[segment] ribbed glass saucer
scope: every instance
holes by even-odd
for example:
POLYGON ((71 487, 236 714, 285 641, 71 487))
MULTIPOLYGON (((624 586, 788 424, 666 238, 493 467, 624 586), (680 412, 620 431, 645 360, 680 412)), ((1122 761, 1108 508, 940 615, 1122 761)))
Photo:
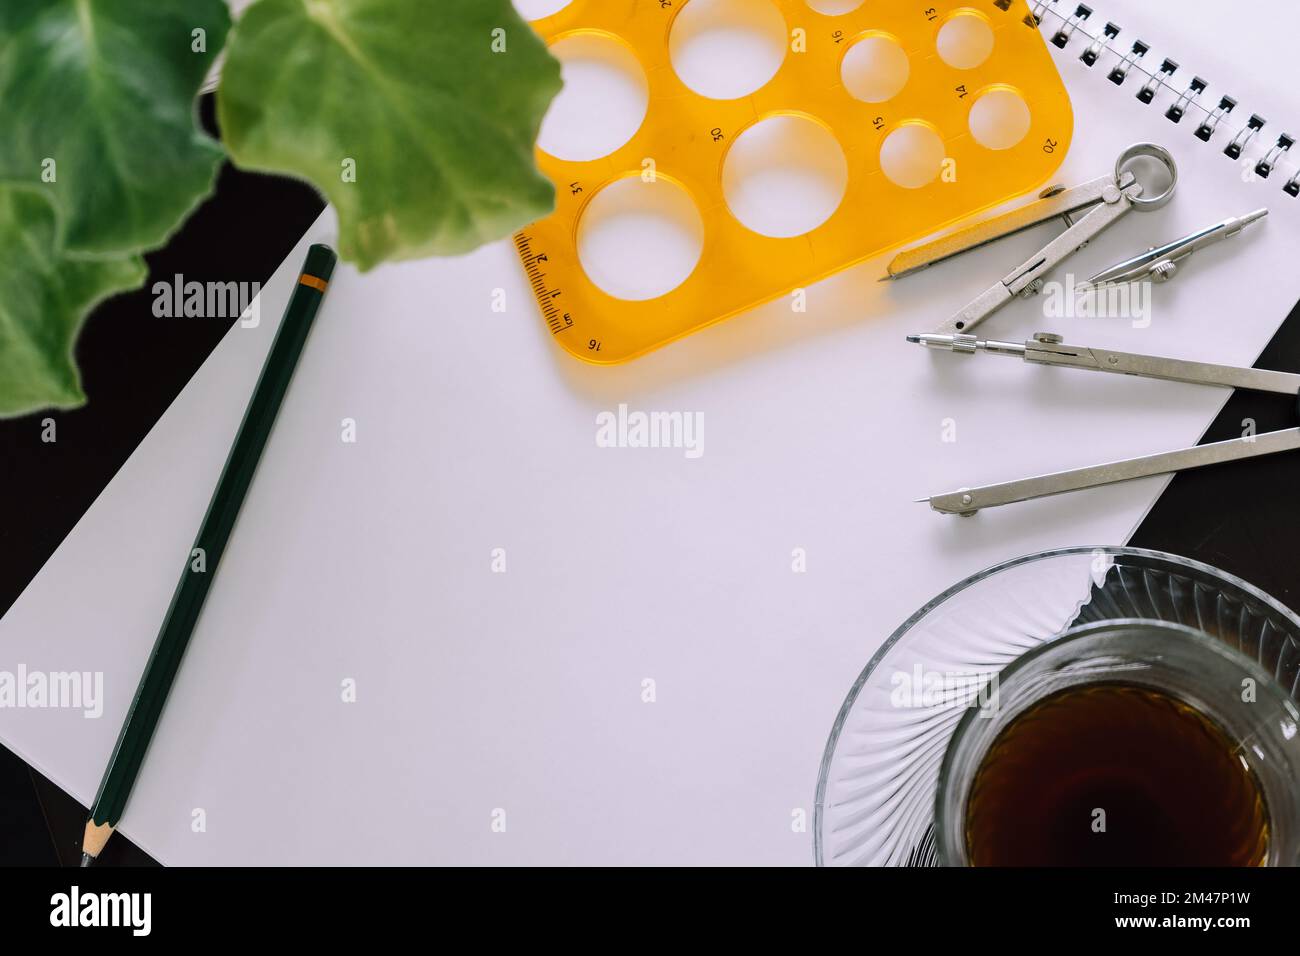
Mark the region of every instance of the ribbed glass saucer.
POLYGON ((929 866, 938 864, 932 831, 939 770, 947 745, 975 686, 1025 652, 1077 625, 1123 618, 1181 623, 1217 638, 1259 662, 1297 700, 1300 693, 1300 617, 1256 587, 1210 566, 1166 553, 1135 548, 1083 547, 1042 552, 1003 563, 962 581, 922 607, 889 637, 854 683, 834 723, 820 769, 815 803, 814 844, 818 866, 929 866))

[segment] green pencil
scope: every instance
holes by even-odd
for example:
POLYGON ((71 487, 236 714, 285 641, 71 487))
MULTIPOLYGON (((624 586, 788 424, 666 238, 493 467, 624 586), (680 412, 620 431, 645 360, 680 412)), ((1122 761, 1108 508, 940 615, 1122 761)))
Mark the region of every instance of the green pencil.
POLYGON ((90 865, 106 845, 122 815, 224 551, 334 269, 337 255, 326 245, 312 245, 212 497, 193 548, 202 550, 203 562, 188 558, 91 808, 82 843, 82 866, 90 865))

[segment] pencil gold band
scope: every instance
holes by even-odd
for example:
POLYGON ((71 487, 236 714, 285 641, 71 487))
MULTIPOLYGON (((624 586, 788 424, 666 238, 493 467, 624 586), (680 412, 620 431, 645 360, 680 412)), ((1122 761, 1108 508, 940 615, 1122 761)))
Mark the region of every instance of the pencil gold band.
POLYGON ((300 283, 324 293, 328 286, 328 282, 315 276, 313 276, 303 273, 300 278, 300 283))

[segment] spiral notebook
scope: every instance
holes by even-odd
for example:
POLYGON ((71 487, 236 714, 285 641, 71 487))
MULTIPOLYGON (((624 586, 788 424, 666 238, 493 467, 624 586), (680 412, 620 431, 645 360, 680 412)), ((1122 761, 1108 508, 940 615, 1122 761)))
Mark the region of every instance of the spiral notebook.
MULTIPOLYGON (((1276 115, 1272 106, 1252 100, 1244 94, 1257 91, 1257 82, 1234 83, 1248 70, 1249 58, 1235 60, 1232 75, 1214 76, 1209 65, 1187 62, 1177 58, 1174 49, 1162 50, 1157 33, 1146 33, 1146 26, 1176 33, 1189 26, 1213 27, 1219 18, 1231 16, 1228 8, 1216 9, 1211 17, 1202 17, 1198 8, 1184 3, 1152 2, 1116 21, 1107 19, 1105 5, 1076 3, 1071 0, 1031 0, 1031 14, 1050 43, 1059 50, 1077 51, 1078 62, 1096 74, 1095 81, 1113 84, 1116 97, 1126 94, 1169 122, 1186 130, 1175 135, 1190 135, 1225 156, 1225 176, 1237 171, 1275 184, 1284 195, 1296 200, 1300 211, 1300 155, 1292 155, 1300 125, 1300 106, 1285 102, 1292 115, 1276 115)), ((1265 31, 1270 18, 1266 14, 1253 19, 1265 31)), ((1273 89, 1281 101, 1289 100, 1285 89, 1273 89)), ((1289 25, 1280 25, 1280 32, 1289 33, 1289 25)))
MULTIPOLYGON (((818 764, 843 694, 895 626, 952 583, 998 562, 1049 548, 1124 543, 1164 485, 1152 478, 955 520, 911 502, 923 494, 1194 444, 1226 399, 1217 389, 919 353, 903 337, 928 329, 1043 245, 1054 226, 1043 225, 899 283, 879 284, 887 255, 808 289, 806 313, 779 302, 615 370, 586 366, 554 352, 508 241, 460 259, 401 264, 363 275, 340 267, 191 646, 121 831, 165 864, 513 863, 808 864, 818 764), (599 448, 596 416, 620 409, 698 413, 707 423, 697 459, 672 449, 599 448), (356 422, 356 443, 340 443, 341 420, 356 422), (355 681, 355 703, 340 700, 340 682, 355 681), (206 811, 207 831, 193 830, 194 808, 206 811)), ((1273 214, 1245 235, 1197 253, 1176 279, 1155 291, 1150 325, 1075 316, 1046 323, 1040 304, 1016 301, 982 325, 991 338, 1022 339, 1043 328, 1091 345, 1238 365, 1253 363, 1300 296, 1300 200, 1287 194, 1299 159, 1282 138, 1295 127, 1289 2, 1255 3, 1240 17, 1219 0, 1099 0, 1094 10, 1059 0, 1033 6, 1073 99, 1076 137, 1057 178, 1072 185, 1106 174, 1126 145, 1146 139, 1169 147, 1182 171, 1179 196, 1160 212, 1128 216, 1069 262, 1079 276, 1226 217, 1267 205, 1273 214)), ((104 672, 103 718, 68 710, 0 709, 0 740, 74 796, 90 799, 204 508, 249 394, 307 244, 333 238, 333 213, 326 212, 263 290, 261 327, 232 330, 0 623, 0 670, 104 672)))

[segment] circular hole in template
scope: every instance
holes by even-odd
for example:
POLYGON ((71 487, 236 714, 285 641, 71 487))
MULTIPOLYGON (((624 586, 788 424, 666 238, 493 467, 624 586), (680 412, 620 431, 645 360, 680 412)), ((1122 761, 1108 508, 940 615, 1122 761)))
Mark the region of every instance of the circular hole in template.
POLYGON ((1019 93, 1009 88, 994 88, 980 95, 971 108, 968 119, 969 127, 973 136, 981 145, 994 150, 1004 150, 1014 147, 1024 139, 1031 127, 1031 115, 1029 107, 1019 93))
POLYGON ((682 187, 660 176, 649 182, 638 176, 621 179, 600 190, 583 212, 578 229, 578 256, 590 280, 612 297, 630 301, 643 301, 667 294, 688 278, 698 263, 703 247, 704 224, 694 200, 682 187))
POLYGON ((902 91, 910 76, 910 65, 907 55, 898 42, 888 36, 872 35, 863 38, 852 45, 843 58, 841 69, 842 80, 850 95, 863 102, 876 103, 887 101, 902 91))
POLYGON ((553 15, 568 6, 573 0, 513 0, 513 4, 517 12, 526 20, 538 20, 553 15))
POLYGON ((907 123, 890 133, 881 147, 880 158, 882 170, 887 178, 897 185, 911 189, 924 187, 936 179, 942 169, 945 153, 943 141, 931 127, 918 123, 907 123))
POLYGON ((991 26, 980 14, 973 12, 956 12, 939 31, 937 39, 937 52, 944 62, 957 69, 972 69, 982 64, 992 52, 994 45, 994 36, 991 26))
POLYGON ((670 56, 675 71, 682 82, 699 94, 716 99, 737 99, 757 91, 775 75, 784 59, 786 50, 786 27, 783 17, 770 0, 690 0, 676 17, 670 34, 670 56))
POLYGON ((723 170, 723 193, 730 211, 750 230, 769 237, 786 238, 802 235, 820 226, 835 212, 843 198, 848 184, 848 165, 842 148, 833 134, 817 122, 802 116, 783 115, 766 118, 743 132, 728 151, 723 170))
POLYGON ((608 155, 629 141, 644 120, 648 106, 648 86, 644 72, 637 58, 622 44, 607 36, 583 33, 562 38, 550 50, 561 62, 564 86, 554 101, 541 126, 538 144, 543 151, 562 160, 580 162, 594 160, 608 155))
POLYGON ((866 0, 806 0, 809 7, 816 12, 826 15, 837 16, 852 12, 859 8, 866 0))

